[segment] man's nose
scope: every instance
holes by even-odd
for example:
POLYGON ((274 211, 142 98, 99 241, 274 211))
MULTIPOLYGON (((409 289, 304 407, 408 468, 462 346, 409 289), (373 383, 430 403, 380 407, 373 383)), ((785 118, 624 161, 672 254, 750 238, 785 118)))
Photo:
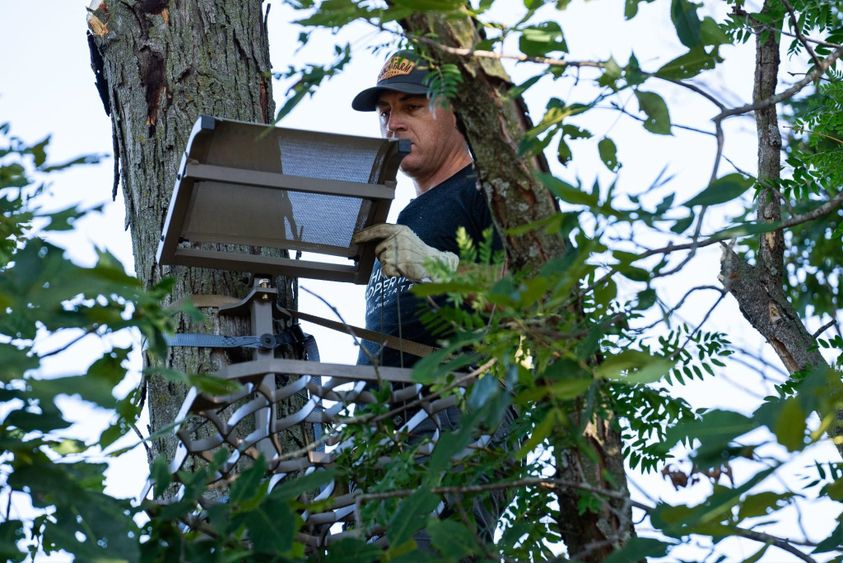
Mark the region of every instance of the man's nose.
POLYGON ((396 113, 398 112, 392 112, 389 116, 386 126, 388 136, 393 136, 405 130, 405 124, 401 116, 396 113))

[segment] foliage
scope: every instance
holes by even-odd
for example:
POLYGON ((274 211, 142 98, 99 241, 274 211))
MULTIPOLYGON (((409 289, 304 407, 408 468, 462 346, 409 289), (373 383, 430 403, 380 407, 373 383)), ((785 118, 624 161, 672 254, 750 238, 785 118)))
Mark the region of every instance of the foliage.
POLYGON ((164 350, 162 332, 168 322, 159 301, 169 288, 165 285, 145 293, 136 279, 126 274, 114 256, 102 251, 93 267, 78 266, 65 257, 62 249, 45 240, 52 233, 69 229, 86 212, 75 207, 49 212, 40 210, 37 203, 47 186, 35 180, 78 164, 95 162, 97 157, 84 157, 62 164, 47 164, 48 138, 31 146, 10 135, 8 123, 0 127, 0 194, 2 242, 0 253, 0 302, 5 310, 0 323, 0 390, 3 405, 0 438, 3 452, 0 456, 0 491, 6 507, 0 537, 0 552, 5 560, 19 561, 37 554, 63 550, 86 560, 113 558, 137 560, 140 531, 132 518, 139 510, 127 501, 104 495, 104 461, 95 461, 97 451, 107 448, 127 432, 138 413, 138 389, 119 399, 112 390, 126 378, 129 348, 107 345, 102 354, 78 374, 47 376, 41 366, 48 357, 71 354, 87 339, 107 340, 110 335, 133 328, 146 338, 151 352, 164 350), (67 434, 71 424, 58 402, 65 397, 72 397, 113 413, 111 423, 95 443, 85 443, 67 434))
MULTIPOLYGON (((589 447, 580 437, 592 418, 608 417, 624 431, 623 455, 630 466, 663 473, 677 489, 711 479, 713 490, 702 503, 659 504, 642 509, 658 535, 629 543, 617 561, 663 555, 692 537, 749 537, 758 524, 779 521, 796 504, 833 499, 840 474, 827 471, 807 489, 781 491, 771 481, 798 453, 824 441, 841 400, 839 336, 816 339, 830 365, 798 369, 778 385, 780 395, 769 397, 749 413, 695 410, 672 391, 693 381, 727 376, 738 349, 723 332, 703 330, 708 314, 692 323, 678 321, 677 312, 696 291, 719 290, 715 307, 728 295, 728 287, 692 286, 674 306, 660 281, 685 267, 700 245, 729 241, 750 264, 757 260, 758 238, 780 226, 753 219, 758 195, 767 188, 741 169, 723 170, 719 140, 710 179, 700 181, 694 197, 678 199, 664 170, 643 193, 625 194, 618 187, 624 149, 617 136, 593 132, 588 118, 608 106, 655 135, 675 135, 680 127, 664 95, 665 85, 676 85, 728 109, 704 83, 709 72, 720 67, 729 46, 778 35, 794 61, 804 60, 806 72, 838 48, 843 32, 839 5, 813 1, 771 2, 755 13, 742 1, 729 2, 729 14, 686 0, 658 2, 626 0, 622 14, 631 21, 643 10, 663 9, 675 31, 679 52, 643 66, 633 52, 625 63, 612 58, 580 62, 566 37, 562 13, 570 2, 524 1, 523 17, 497 21, 494 2, 465 3, 409 1, 380 4, 333 0, 319 3, 290 2, 303 13, 302 26, 336 28, 362 20, 414 47, 431 61, 446 60, 429 95, 452 97, 466 78, 455 73, 459 56, 437 58, 436 36, 406 36, 397 25, 411 8, 452 18, 471 17, 481 36, 471 49, 535 62, 535 76, 512 88, 510 96, 520 96, 539 83, 589 76, 594 87, 585 94, 551 97, 519 146, 523 155, 553 151, 561 164, 570 165, 583 151, 594 150, 613 177, 587 184, 564 173, 540 175, 540 181, 560 201, 564 212, 507 234, 517 237, 538 228, 574 242, 568 255, 548 261, 539 273, 511 272, 500 278, 497 268, 477 266, 454 277, 439 271, 440 283, 414 287, 420 295, 448 294, 451 304, 429 314, 427 319, 449 342, 442 352, 417 366, 416 378, 442 392, 452 392, 453 367, 493 361, 490 369, 460 396, 464 415, 460 448, 477 435, 494 427, 509 401, 520 414, 501 449, 518 452, 519 463, 507 465, 484 450, 457 472, 442 471, 436 463, 422 472, 407 462, 361 473, 381 490, 416 491, 403 502, 420 504, 435 492, 418 488, 431 482, 471 490, 492 473, 502 483, 553 475, 554 449, 589 447), (709 207, 719 211, 721 228, 703 238, 703 219, 709 207), (675 470, 676 464, 691 463, 691 470, 675 470)), ((786 233, 785 265, 790 279, 784 290, 804 321, 839 321, 840 205, 814 217, 814 211, 839 195, 840 77, 832 64, 817 88, 789 103, 786 174, 776 188, 793 223, 786 233)), ((543 559, 559 536, 553 523, 572 515, 558 513, 548 488, 523 487, 510 490, 514 502, 502 520, 503 535, 493 547, 479 543, 467 553, 483 553, 490 558, 543 559)), ((393 499, 365 509, 364 516, 370 526, 389 528, 390 516, 406 507, 393 499)), ((358 428, 364 447, 349 462, 356 473, 377 457, 377 435, 358 428)), ((580 492, 580 510, 598 510, 606 505, 611 492, 580 492)), ((770 549, 798 549, 786 541, 762 534, 756 560, 770 549)), ((842 527, 825 538, 812 537, 817 554, 836 547, 842 527)), ((473 529, 471 500, 456 521, 473 529)), ((465 245, 463 263, 477 261, 477 252, 465 245)), ((709 134, 718 140, 725 111, 709 134)))
MULTIPOLYGON (((568 1, 525 0, 523 15, 511 24, 493 20, 494 1, 400 0, 388 3, 345 0, 287 0, 300 14, 303 45, 317 28, 336 30, 360 20, 435 59, 436 37, 403 37, 396 23, 416 12, 473 20, 483 32, 475 49, 496 54, 518 45, 517 55, 538 64, 536 75, 509 91, 515 97, 540 83, 588 76, 591 95, 552 98, 519 145, 522 156, 552 150, 562 165, 591 150, 607 170, 590 184, 561 172, 541 174, 537 181, 558 199, 562 212, 506 234, 510 237, 543 230, 565 240, 569 251, 548 261, 537 271, 502 271, 489 242, 458 237, 465 267, 457 274, 431 263, 437 282, 414 286, 420 297, 445 294, 449 300, 426 318, 444 338, 443 347, 417 364, 413 375, 431 393, 455 398, 462 414, 459 428, 443 433, 433 447, 426 437, 401 436, 401 420, 387 415, 386 388, 372 391, 383 401, 351 414, 378 424, 349 424, 334 430, 350 443, 332 469, 289 481, 271 490, 263 478, 267 464, 260 458, 233 480, 226 499, 195 518, 200 499, 229 453, 223 447, 204 468, 179 474, 184 494, 168 506, 145 501, 141 507, 103 495, 102 465, 91 461, 92 447, 109 447, 137 416, 137 391, 117 400, 111 391, 125 376, 128 349, 110 348, 81 375, 50 379, 38 375, 43 353, 36 343, 48 332, 104 336, 118 330, 137 329, 147 338, 150 352, 161 353, 168 316, 157 303, 166 285, 145 293, 106 252, 91 269, 64 260, 61 250, 32 233, 68 228, 81 212, 41 213, 33 204, 32 174, 48 172, 44 142, 29 147, 7 136, 0 173, 3 196, 0 297, 5 309, 0 346, 4 491, 12 500, 26 494, 35 507, 32 518, 6 516, 0 527, 0 553, 15 561, 30 553, 63 549, 84 560, 108 556, 128 560, 324 560, 348 561, 437 560, 550 560, 560 551, 560 521, 610 511, 623 514, 624 483, 601 489, 554 479, 564 451, 579 450, 597 464, 597 451, 586 435, 596 420, 622 431, 621 455, 629 467, 664 475, 677 490, 709 482, 710 492, 634 505, 645 526, 609 559, 623 561, 675 555, 671 551, 705 539, 712 545, 736 536, 759 542, 753 561, 774 550, 839 555, 843 524, 796 541, 763 532, 799 506, 821 504, 839 513, 843 499, 843 468, 815 453, 835 428, 843 398, 840 334, 815 338, 828 363, 792 371, 767 398, 745 411, 695 408, 677 393, 695 381, 727 377, 739 350, 725 330, 704 330, 708 315, 687 323, 677 317, 687 297, 712 286, 692 286, 675 306, 661 281, 684 267, 702 245, 726 241, 750 262, 758 260, 758 238, 781 226, 753 220, 758 193, 775 188, 794 223, 787 228, 787 296, 804 321, 840 320, 840 204, 823 215, 808 215, 840 194, 841 85, 833 67, 812 92, 790 104, 787 176, 775 186, 760 185, 744 170, 720 170, 720 144, 711 177, 700 180, 692 198, 680 202, 664 171, 642 193, 624 193, 617 182, 625 170, 620 137, 589 131, 589 119, 608 107, 653 135, 672 136, 684 125, 675 120, 663 89, 667 83, 712 98, 699 83, 723 62, 730 46, 778 33, 782 20, 793 35, 788 52, 809 69, 837 46, 805 43, 798 36, 818 36, 830 44, 843 38, 840 7, 814 0, 770 1, 768 9, 752 14, 743 1, 730 2, 730 14, 711 14, 690 0, 628 0, 615 6, 629 20, 657 8, 673 26, 679 51, 643 67, 637 58, 575 61, 561 23, 568 1), (309 550, 295 535, 305 526, 300 514, 322 507, 305 496, 333 478, 360 488, 357 533, 386 539, 386 548, 349 536, 321 552, 309 550), (70 393, 115 413, 115 422, 94 445, 63 438, 67 423, 55 397, 70 393), (806 467, 801 488, 782 476, 795 458, 806 467), (709 207, 721 214, 720 229, 704 238, 701 234, 709 207), (565 511, 556 500, 564 493, 576 497, 576 515, 565 511), (498 539, 479 520, 500 513, 498 539), (133 519, 142 508, 150 517, 141 527, 133 519), (429 537, 430 548, 419 552, 418 539, 429 537)), ((346 44, 337 47, 330 64, 290 68, 283 77, 293 80, 279 118, 346 65, 355 52, 346 44)), ((450 98, 467 81, 455 63, 435 68, 430 95, 450 98)), ((173 480, 162 459, 152 469, 156 493, 164 492, 173 480)), ((204 380, 167 372, 181 383, 198 384, 204 380)), ((719 304, 729 289, 716 287, 719 304)))

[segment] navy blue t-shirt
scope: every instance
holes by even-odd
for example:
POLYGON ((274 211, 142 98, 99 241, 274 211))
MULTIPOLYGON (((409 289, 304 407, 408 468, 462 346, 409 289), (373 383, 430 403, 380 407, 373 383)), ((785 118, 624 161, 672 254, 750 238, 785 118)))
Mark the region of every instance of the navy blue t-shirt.
MULTIPOLYGON (((483 239, 483 231, 493 224, 485 196, 479 187, 473 166, 469 165, 437 186, 430 189, 409 203, 398 216, 397 223, 408 226, 424 242, 431 247, 459 255, 456 234, 459 227, 464 227, 469 235, 478 245, 483 239)), ((376 260, 366 289, 366 328, 372 330, 433 346, 437 339, 426 328, 420 320, 420 313, 430 305, 414 295, 410 290, 414 284, 403 276, 390 278, 382 275, 380 263, 376 260)), ((365 340, 361 343, 380 366, 410 367, 418 360, 417 356, 393 350, 365 340)), ((357 364, 366 365, 371 363, 368 355, 361 350, 357 364)), ((496 233, 494 240, 495 250, 503 247, 496 233)))

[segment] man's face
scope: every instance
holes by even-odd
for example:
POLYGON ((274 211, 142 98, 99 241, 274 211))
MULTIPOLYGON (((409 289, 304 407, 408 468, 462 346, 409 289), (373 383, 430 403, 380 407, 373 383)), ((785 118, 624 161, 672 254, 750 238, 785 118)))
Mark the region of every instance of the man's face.
POLYGON ((408 139, 412 144, 411 152, 402 160, 401 169, 410 177, 416 179, 433 176, 453 155, 466 152, 464 139, 456 126, 456 118, 452 111, 438 106, 433 109, 425 96, 393 92, 384 92, 379 98, 377 107, 382 135, 387 138, 408 139))

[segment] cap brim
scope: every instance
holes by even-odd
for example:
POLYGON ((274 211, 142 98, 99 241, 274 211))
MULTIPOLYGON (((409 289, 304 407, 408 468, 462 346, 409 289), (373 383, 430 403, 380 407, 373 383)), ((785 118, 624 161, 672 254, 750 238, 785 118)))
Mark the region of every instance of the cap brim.
POLYGON ((428 89, 424 86, 418 84, 404 83, 399 82, 370 88, 362 91, 352 100, 352 109, 359 111, 375 111, 377 108, 377 102, 383 92, 388 91, 392 91, 420 95, 427 95, 428 89))

